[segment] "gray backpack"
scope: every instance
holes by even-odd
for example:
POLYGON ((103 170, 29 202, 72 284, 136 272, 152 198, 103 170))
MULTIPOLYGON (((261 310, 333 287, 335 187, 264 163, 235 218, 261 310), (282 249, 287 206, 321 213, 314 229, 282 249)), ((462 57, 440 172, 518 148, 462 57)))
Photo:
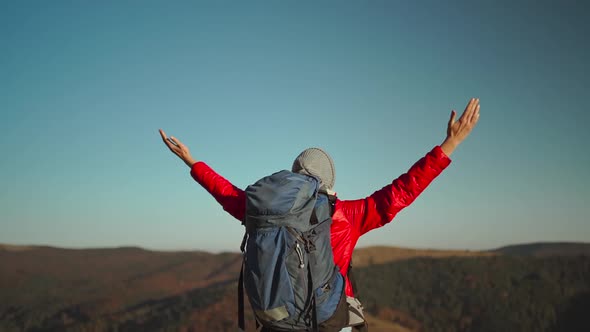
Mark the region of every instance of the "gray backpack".
POLYGON ((319 180, 313 177, 284 170, 263 178, 246 188, 246 211, 244 223, 246 231, 241 248, 243 255, 243 264, 239 284, 239 327, 244 331, 243 294, 245 288, 258 325, 262 324, 265 328, 275 331, 317 331, 321 323, 327 321, 335 312, 344 292, 344 279, 334 263, 330 239, 331 213, 332 207, 328 197, 319 192, 319 180))

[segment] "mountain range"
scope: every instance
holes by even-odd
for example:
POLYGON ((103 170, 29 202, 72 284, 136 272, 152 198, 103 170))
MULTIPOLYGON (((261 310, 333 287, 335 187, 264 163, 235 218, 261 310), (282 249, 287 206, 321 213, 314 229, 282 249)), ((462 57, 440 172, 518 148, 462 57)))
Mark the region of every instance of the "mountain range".
MULTIPOLYGON (((234 331, 236 327, 236 290, 241 260, 241 254, 228 252, 215 254, 201 251, 182 251, 174 252, 152 251, 134 247, 87 249, 69 249, 44 246, 18 246, 5 244, 0 246, 0 331, 234 331)), ((441 321, 431 321, 420 313, 419 297, 422 290, 400 294, 393 300, 385 299, 384 295, 367 287, 385 280, 384 289, 391 284, 402 284, 408 279, 407 289, 420 282, 424 282, 424 290, 443 280, 454 285, 457 278, 462 280, 455 293, 460 294, 465 290, 486 292, 499 282, 491 279, 505 280, 510 270, 520 280, 522 274, 528 288, 547 287, 561 283, 556 278, 568 278, 570 273, 578 284, 572 289, 558 291, 548 297, 548 303, 564 303, 590 290, 590 285, 584 283, 584 279, 590 280, 590 247, 590 243, 535 243, 510 246, 484 251, 417 249, 390 247, 370 247, 357 249, 353 257, 354 267, 366 288, 359 287, 368 315, 371 331, 426 331, 431 324, 460 324, 450 329, 472 331, 484 314, 468 310, 469 304, 455 304, 462 308, 455 318, 451 313, 441 314, 441 321), (505 275, 494 276, 485 268, 494 264, 508 268, 505 275), (529 279, 548 283, 529 283, 529 279), (403 304, 400 299, 416 305, 403 304), (580 273, 583 277, 579 283, 577 277, 580 273), (531 270, 518 270, 524 266, 531 270), (414 271, 405 277, 407 271, 414 271), (483 286, 483 280, 490 285, 483 286), (431 280, 431 275, 439 275, 431 280)), ((522 283, 503 286, 514 291, 524 287, 522 283)), ((556 318, 550 321, 554 330, 564 325, 556 318)), ((252 315, 248 314, 249 326, 253 327, 252 315)), ((553 311, 557 314, 562 309, 556 304, 553 311)), ((431 302, 426 300, 422 302, 426 309, 431 302)), ((585 294, 580 301, 585 305, 585 294)), ((468 299, 467 295, 457 301, 468 299)), ((391 290, 390 295, 400 290, 391 290)))

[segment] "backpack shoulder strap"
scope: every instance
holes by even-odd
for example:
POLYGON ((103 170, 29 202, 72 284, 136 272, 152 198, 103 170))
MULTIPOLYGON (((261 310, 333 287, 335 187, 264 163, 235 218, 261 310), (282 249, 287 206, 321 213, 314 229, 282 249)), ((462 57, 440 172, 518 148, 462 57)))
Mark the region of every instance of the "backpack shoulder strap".
POLYGON ((356 278, 355 278, 353 273, 352 272, 352 258, 351 258, 347 272, 347 276, 350 282, 354 296, 355 298, 359 298, 358 294, 357 293, 357 287, 356 278))
MULTIPOLYGON (((319 192, 318 195, 319 196, 321 195, 326 196, 329 207, 329 217, 333 216, 335 207, 336 196, 330 195, 323 192, 319 192)), ((317 215, 317 210, 316 212, 317 204, 313 209, 310 221, 311 224, 314 225, 320 222, 320 221, 317 215)))

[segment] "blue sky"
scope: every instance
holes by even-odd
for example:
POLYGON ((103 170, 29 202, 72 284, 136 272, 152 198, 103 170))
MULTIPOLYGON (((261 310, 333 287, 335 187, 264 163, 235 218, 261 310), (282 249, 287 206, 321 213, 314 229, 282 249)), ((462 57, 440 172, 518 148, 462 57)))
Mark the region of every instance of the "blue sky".
POLYGON ((189 249, 237 252, 243 229, 189 176, 189 169, 165 148, 158 134, 159 127, 187 144, 196 159, 203 160, 242 189, 264 175, 290 166, 294 157, 307 146, 321 146, 331 154, 336 164, 336 190, 342 200, 364 197, 387 184, 444 139, 451 108, 461 112, 470 97, 481 98, 481 120, 471 135, 452 155, 452 164, 411 206, 401 212, 392 223, 363 237, 358 246, 385 245, 428 248, 489 249, 508 244, 538 241, 590 241, 589 117, 587 103, 590 69, 588 5, 581 1, 268 1, 264 2, 134 1, 4 1, 0 3, 0 130, 0 243, 41 244, 72 248, 132 246, 166 250, 189 249))

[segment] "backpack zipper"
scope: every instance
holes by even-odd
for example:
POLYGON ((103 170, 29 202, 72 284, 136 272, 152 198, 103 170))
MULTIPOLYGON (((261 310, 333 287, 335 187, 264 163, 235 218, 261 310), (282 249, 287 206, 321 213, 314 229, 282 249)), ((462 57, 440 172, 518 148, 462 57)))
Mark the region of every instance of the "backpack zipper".
POLYGON ((296 242, 296 251, 299 258, 300 263, 299 267, 302 268, 304 268, 305 267, 303 257, 303 253, 300 246, 298 242, 296 242))
MULTIPOLYGON (((305 267, 303 255, 303 251, 299 243, 300 241, 302 244, 306 244, 306 242, 303 237, 300 236, 296 231, 289 227, 285 228, 299 241, 295 241, 296 245, 295 249, 299 258, 300 263, 299 268, 304 268, 305 267)), ((306 247, 307 249, 307 244, 306 247)))

